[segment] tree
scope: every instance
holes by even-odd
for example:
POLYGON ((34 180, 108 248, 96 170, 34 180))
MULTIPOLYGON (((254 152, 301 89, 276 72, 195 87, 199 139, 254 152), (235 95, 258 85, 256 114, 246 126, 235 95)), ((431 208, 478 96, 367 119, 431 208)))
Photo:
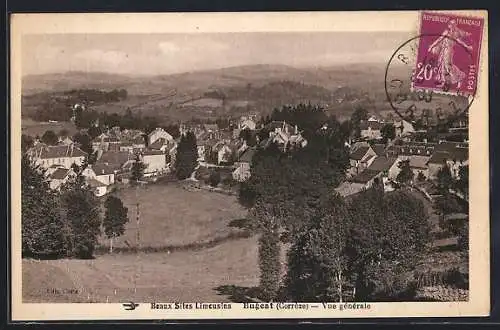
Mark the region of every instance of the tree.
POLYGON ((79 132, 74 135, 73 140, 76 143, 80 145, 81 150, 85 152, 90 156, 93 152, 91 137, 87 134, 83 134, 79 132))
POLYGON ((65 246, 66 237, 63 230, 65 226, 64 219, 61 217, 58 197, 55 192, 51 191, 40 168, 34 165, 24 153, 21 160, 21 178, 22 182, 21 186, 22 206, 21 212, 22 216, 22 255, 26 257, 48 258, 62 256, 66 253, 65 246))
POLYGON ((454 180, 451 174, 451 171, 448 165, 448 164, 445 163, 440 169, 437 174, 437 188, 441 194, 445 194, 448 193, 449 189, 453 187, 454 183, 454 180))
POLYGON ((114 252, 113 251, 113 239, 123 234, 125 230, 125 225, 129 220, 127 215, 129 210, 123 204, 121 200, 117 197, 111 195, 107 197, 105 204, 105 215, 103 220, 104 232, 110 240, 110 253, 114 252))
POLYGON ((261 294, 261 298, 267 301, 275 300, 280 286, 280 246, 279 225, 275 217, 268 213, 265 203, 257 202, 251 213, 250 212, 252 218, 253 216, 257 223, 257 229, 260 234, 258 254, 259 261, 260 277, 259 286, 261 294))
POLYGON ((97 126, 93 125, 88 129, 88 137, 89 135, 90 139, 93 139, 100 135, 102 132, 101 128, 97 126))
POLYGON ((57 145, 58 141, 58 138, 56 134, 51 130, 47 130, 42 136, 41 141, 49 145, 57 145))
POLYGON ((195 134, 191 132, 187 132, 186 134, 182 136, 179 143, 177 147, 177 152, 174 167, 175 174, 178 179, 181 180, 188 178, 191 176, 197 165, 198 153, 195 134))
POLYGON ((247 128, 244 129, 239 132, 239 137, 242 141, 243 139, 249 146, 249 141, 251 140, 252 136, 253 136, 252 131, 247 128))
POLYGON ((69 224, 69 230, 71 233, 69 244, 69 250, 74 257, 85 259, 93 258, 93 253, 99 236, 101 232, 100 229, 101 221, 100 216, 99 202, 92 190, 86 183, 80 174, 76 178, 68 182, 62 189, 62 197, 64 208, 66 218, 69 224))
POLYGON ((217 186, 220 182, 221 181, 221 177, 220 172, 215 170, 211 172, 208 180, 210 185, 213 187, 217 187, 217 186))
POLYGON ((63 137, 65 137, 69 135, 69 131, 68 130, 63 128, 64 129, 62 129, 58 132, 58 136, 63 137))
POLYGON ((28 135, 24 134, 22 134, 21 139, 21 151, 24 153, 30 149, 34 145, 34 141, 32 137, 28 135))
POLYGON ((381 194, 373 188, 354 196, 349 205, 349 211, 352 224, 349 234, 347 246, 349 262, 349 268, 352 273, 356 301, 390 300, 405 294, 412 286, 406 279, 406 274, 414 269, 419 261, 418 256, 423 251, 430 238, 429 231, 428 217, 422 201, 416 198, 406 191, 397 191, 381 194))
POLYGON ((462 208, 455 196, 448 192, 446 192, 442 195, 435 199, 435 207, 441 216, 440 218, 441 222, 440 226, 444 229, 447 229, 448 225, 444 223, 445 216, 449 214, 461 212, 462 208))
POLYGON ((400 170, 400 171, 397 176, 396 179, 399 183, 406 184, 411 183, 414 177, 414 175, 410 167, 410 161, 408 160, 403 160, 398 163, 398 166, 400 170))
POLYGON ((417 177, 417 181, 419 182, 423 182, 427 179, 426 178, 422 171, 419 171, 417 177))
POLYGON ((362 121, 366 121, 368 118, 368 112, 365 108, 357 107, 351 116, 351 126, 353 130, 353 136, 357 138, 361 135, 360 125, 362 121))
POLYGON ((389 123, 387 124, 385 124, 381 129, 381 134, 384 142, 385 144, 388 140, 392 140, 395 138, 396 134, 395 127, 393 124, 389 123))
POLYGON ((465 166, 460 166, 459 171, 459 177, 456 183, 457 189, 458 191, 462 192, 467 199, 468 199, 469 189, 469 169, 468 165, 463 165, 465 166))
POLYGON ((144 172, 147 166, 143 163, 139 154, 137 154, 135 160, 135 161, 132 166, 131 173, 131 181, 135 183, 136 184, 143 179, 144 175, 144 172))
POLYGON ((288 253, 288 270, 286 280, 286 288, 287 296, 293 301, 306 301, 310 302, 335 301, 343 302, 348 282, 348 265, 346 255, 349 222, 347 209, 341 198, 334 196, 320 207, 315 218, 305 230, 297 236, 288 253))
POLYGON ((170 124, 172 125, 166 125, 168 126, 164 127, 165 131, 171 135, 174 139, 176 139, 180 137, 180 134, 179 125, 175 124, 170 124))

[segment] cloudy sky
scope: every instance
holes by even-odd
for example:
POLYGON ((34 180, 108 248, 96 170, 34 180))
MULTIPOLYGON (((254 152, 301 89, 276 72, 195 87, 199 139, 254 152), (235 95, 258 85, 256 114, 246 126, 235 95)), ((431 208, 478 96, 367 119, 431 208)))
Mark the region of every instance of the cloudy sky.
POLYGON ((167 74, 253 64, 283 64, 297 67, 322 66, 356 63, 374 63, 387 61, 397 47, 410 37, 409 32, 355 32, 307 33, 254 33, 142 34, 60 34, 24 35, 22 46, 22 65, 23 75, 73 71, 94 71, 134 75, 167 74))

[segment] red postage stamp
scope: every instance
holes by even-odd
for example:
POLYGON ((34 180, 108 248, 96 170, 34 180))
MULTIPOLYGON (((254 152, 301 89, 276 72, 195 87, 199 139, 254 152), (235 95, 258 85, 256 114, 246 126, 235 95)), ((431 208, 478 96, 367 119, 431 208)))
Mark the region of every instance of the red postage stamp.
POLYGON ((420 35, 414 73, 412 81, 414 89, 422 89, 466 95, 474 95, 477 88, 479 62, 484 23, 484 19, 453 15, 443 13, 423 12, 420 17, 420 35))

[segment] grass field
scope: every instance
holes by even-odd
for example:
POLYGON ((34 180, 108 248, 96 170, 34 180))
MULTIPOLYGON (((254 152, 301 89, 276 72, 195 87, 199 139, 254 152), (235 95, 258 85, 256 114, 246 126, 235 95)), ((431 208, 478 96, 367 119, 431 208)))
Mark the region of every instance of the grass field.
POLYGON ((57 260, 37 262, 30 260, 23 260, 23 298, 25 302, 89 302, 162 301, 200 301, 209 302, 230 301, 227 295, 221 293, 221 287, 234 285, 238 287, 255 287, 258 283, 257 244, 256 238, 247 238, 223 243, 215 247, 198 251, 186 251, 171 253, 131 254, 127 255, 115 254, 104 255, 92 260, 57 260), (62 294, 50 292, 54 288, 66 290, 62 294))
MULTIPOLYGON (((136 193, 134 188, 125 188, 117 193, 128 209, 129 221, 124 235, 116 240, 114 246, 119 247, 136 246, 137 224, 136 218, 137 210, 137 202, 139 202, 140 218, 140 239, 141 247, 164 247, 168 246, 177 247, 195 244, 203 244, 214 240, 218 240, 242 231, 237 228, 227 227, 232 220, 246 217, 247 211, 240 205, 235 197, 207 191, 188 191, 177 185, 167 184, 153 184, 139 188, 136 200, 136 193)), ((109 240, 101 240, 103 245, 109 245, 109 240)))
POLYGON ((67 130, 71 137, 78 131, 74 124, 67 122, 59 122, 55 123, 43 122, 39 122, 29 119, 22 118, 22 133, 33 137, 40 136, 40 137, 48 130, 52 130, 57 134, 63 129, 67 130))

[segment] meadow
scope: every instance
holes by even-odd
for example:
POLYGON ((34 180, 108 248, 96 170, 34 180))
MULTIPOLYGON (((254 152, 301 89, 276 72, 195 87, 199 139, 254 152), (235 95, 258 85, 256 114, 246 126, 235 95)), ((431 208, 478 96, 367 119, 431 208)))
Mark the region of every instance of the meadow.
POLYGON ((76 127, 73 123, 69 122, 57 122, 53 123, 49 122, 40 122, 27 118, 23 118, 21 123, 22 133, 34 137, 39 136, 41 137, 47 130, 51 130, 57 134, 63 129, 67 131, 70 136, 73 136, 78 131, 76 127))
MULTIPOLYGON (((189 191, 176 184, 157 183, 139 187, 137 193, 134 187, 123 188, 117 191, 117 195, 128 209, 129 221, 126 225, 125 233, 114 241, 114 247, 120 248, 135 247, 137 243, 136 237, 139 228, 140 239, 139 243, 142 248, 162 248, 171 247, 175 249, 185 246, 202 245, 215 241, 219 241, 242 232, 242 229, 227 226, 233 220, 245 218, 247 212, 238 202, 236 197, 205 191, 189 191), (137 226, 137 206, 138 202, 140 222, 137 226)), ((102 246, 109 246, 109 241, 102 237, 101 242, 102 246)))
POLYGON ((39 261, 27 259, 23 260, 23 298, 27 302, 45 301, 56 302, 121 302, 130 300, 139 301, 229 301, 225 287, 253 287, 258 284, 257 237, 235 237, 235 233, 243 233, 241 229, 228 226, 231 221, 245 217, 247 212, 238 203, 235 197, 207 191, 188 191, 177 185, 151 184, 138 190, 137 194, 141 209, 140 222, 141 247, 163 248, 163 252, 149 253, 133 253, 125 248, 127 241, 135 247, 137 230, 135 217, 137 202, 135 188, 125 188, 117 192, 129 209, 129 221, 124 235, 113 244, 119 248, 112 254, 106 253, 108 241, 103 236, 100 241, 104 246, 93 260, 66 259, 39 261))
POLYGON ((182 301, 227 302, 231 300, 225 287, 251 288, 257 286, 259 277, 257 254, 257 239, 253 237, 226 242, 211 248, 195 251, 183 251, 171 253, 108 254, 100 256, 93 260, 81 260, 69 259, 42 261, 23 260, 23 302, 126 302, 130 300, 140 302, 167 302, 182 301))

